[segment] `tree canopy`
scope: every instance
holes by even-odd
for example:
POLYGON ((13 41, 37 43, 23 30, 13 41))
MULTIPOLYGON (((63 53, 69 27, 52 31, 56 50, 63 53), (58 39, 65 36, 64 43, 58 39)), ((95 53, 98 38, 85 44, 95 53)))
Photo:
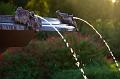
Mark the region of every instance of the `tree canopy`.
MULTIPOLYGON (((100 1, 96 0, 29 0, 31 1, 27 0, 1 0, 0 2, 7 3, 9 3, 15 6, 16 7, 21 6, 23 7, 34 11, 38 14, 44 16, 55 16, 55 11, 59 9, 60 10, 64 12, 72 13, 77 16, 79 16, 86 19, 99 19, 99 18, 103 19, 107 19, 115 17, 115 18, 119 19, 120 15, 120 9, 119 11, 120 5, 119 7, 120 3, 120 0, 116 0, 116 2, 114 3, 112 3, 112 0, 98 0, 100 1)), ((4 13, 5 12, 0 12, 0 13, 4 13)))

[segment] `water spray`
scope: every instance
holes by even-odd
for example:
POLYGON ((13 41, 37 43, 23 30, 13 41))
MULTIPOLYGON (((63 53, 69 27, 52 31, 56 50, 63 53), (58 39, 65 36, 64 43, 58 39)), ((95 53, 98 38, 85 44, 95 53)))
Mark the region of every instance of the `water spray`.
POLYGON ((92 25, 88 22, 87 21, 77 17, 73 17, 74 19, 79 20, 85 23, 91 27, 96 33, 100 38, 100 40, 101 38, 107 48, 109 52, 112 57, 112 59, 113 59, 115 63, 117 68, 118 68, 118 71, 120 71, 120 68, 118 62, 113 54, 113 53, 110 48, 110 47, 106 41, 99 32, 95 29, 93 25, 92 25))
POLYGON ((60 36, 66 45, 70 50, 70 51, 72 54, 76 62, 75 64, 79 69, 81 72, 84 79, 88 79, 87 76, 86 76, 84 71, 83 68, 80 67, 80 62, 79 62, 76 54, 73 49, 73 48, 70 47, 68 42, 67 41, 64 37, 55 26, 52 25, 49 21, 42 17, 37 15, 34 16, 38 17, 42 19, 51 25, 60 36))

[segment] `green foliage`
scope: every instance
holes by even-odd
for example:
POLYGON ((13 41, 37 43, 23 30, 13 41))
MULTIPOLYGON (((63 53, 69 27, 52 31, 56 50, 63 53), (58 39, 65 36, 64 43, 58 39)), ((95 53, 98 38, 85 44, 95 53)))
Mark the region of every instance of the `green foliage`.
POLYGON ((97 30, 101 33, 103 37, 108 43, 108 44, 112 50, 116 58, 117 57, 119 60, 120 53, 119 52, 120 50, 118 48, 120 47, 119 42, 120 44, 120 40, 118 39, 120 39, 119 35, 120 33, 120 29, 119 25, 120 25, 118 21, 110 20, 102 20, 98 22, 97 20, 95 24, 94 22, 94 26, 96 26, 97 30))
POLYGON ((16 13, 15 12, 15 6, 13 4, 0 2, 0 14, 3 15, 8 15, 16 13))
MULTIPOLYGON (((0 78, 3 79, 24 79, 22 78, 29 79, 27 78, 32 79, 83 79, 82 75, 80 71, 75 68, 77 68, 75 65, 75 61, 72 56, 69 49, 68 49, 60 38, 56 37, 57 38, 51 37, 53 38, 48 38, 45 40, 40 41, 38 40, 34 40, 26 47, 21 51, 20 52, 12 53, 7 53, 9 52, 4 53, 4 58, 2 62, 0 64, 1 68, 0 69, 0 78)), ((78 35, 70 33, 66 33, 68 34, 64 34, 67 40, 70 42, 70 46, 72 46, 74 50, 75 48, 76 50, 77 56, 80 62, 85 64, 85 72, 89 79, 99 79, 103 78, 105 79, 109 78, 110 79, 114 78, 118 79, 120 78, 118 72, 112 70, 115 69, 105 63, 103 58, 105 57, 106 53, 106 49, 99 47, 94 43, 89 41, 89 40, 84 38, 84 41, 81 35, 81 37, 78 36, 78 35), (82 38, 82 39, 79 40, 79 38, 82 38)))
MULTIPOLYGON (((75 63, 76 63, 70 51, 65 45, 63 41, 59 38, 57 33, 55 32, 40 32, 36 34, 37 38, 37 39, 34 40, 20 52, 10 53, 6 52, 4 55, 4 59, 0 62, 0 79, 52 79, 83 79, 81 72, 77 69, 76 68, 75 63)), ((119 7, 120 2, 119 0, 113 5, 110 0, 98 0, 100 1, 94 0, 29 0, 1 0, 0 3, 0 14, 14 14, 16 6, 22 6, 27 9, 35 11, 35 13, 40 15, 43 16, 56 16, 55 11, 59 9, 63 12, 73 13, 74 15, 75 16, 86 19, 88 21, 102 34, 103 38, 107 41, 111 48, 114 54, 118 61, 120 58, 120 35, 119 37, 120 31, 120 21, 119 23, 120 15, 120 5, 119 7)), ((82 22, 78 22, 78 24, 80 31, 80 35, 77 31, 77 33, 62 33, 70 44, 70 47, 72 47, 76 53, 79 61, 85 64, 85 73, 89 79, 120 79, 120 75, 116 69, 115 64, 108 64, 104 63, 106 62, 105 58, 108 53, 105 46, 98 36, 89 26, 82 22)))
MULTIPOLYGON (((60 38, 56 37, 54 39, 53 35, 51 39, 50 37, 45 40, 39 41, 37 40, 33 42, 24 49, 24 52, 29 52, 33 57, 37 57, 38 61, 37 59, 38 62, 42 62, 46 64, 46 65, 52 74, 53 73, 56 71, 68 69, 72 69, 76 68, 75 64, 75 60, 73 59, 72 54, 71 54, 69 49, 68 49, 60 38), (43 60, 41 61, 38 60, 43 60)), ((78 57, 80 62, 87 64, 87 63, 91 63, 95 60, 98 60, 105 61, 101 58, 104 58, 106 54, 106 49, 97 47, 98 46, 94 43, 90 42, 87 40, 79 40, 79 37, 74 33, 75 34, 70 33, 66 33, 68 34, 65 34, 66 39, 68 40, 70 44, 73 48, 77 54, 77 58, 78 57)), ((50 33, 49 34, 50 36, 50 33)))
MULTIPOLYGON (((94 62, 89 64, 90 65, 86 65, 84 69, 85 71, 85 73, 89 79, 119 79, 120 77, 118 70, 117 73, 115 70, 115 72, 110 70, 106 65, 103 65, 106 63, 100 63, 100 61, 98 62, 99 61, 96 62, 95 60, 94 62)), ((55 72, 53 76, 52 75, 52 79, 83 79, 82 72, 81 74, 80 70, 76 69, 72 70, 74 69, 70 69, 68 70, 63 70, 55 72)))
MULTIPOLYGON (((120 44, 119 46, 120 40, 119 41, 120 37, 119 36, 120 32, 119 34, 120 30, 120 26, 119 28, 120 24, 118 21, 107 19, 109 20, 107 20, 98 19, 94 21, 90 21, 90 22, 97 30, 107 42, 113 52, 116 58, 117 57, 119 59, 120 59, 119 55, 120 56, 119 50, 120 46, 120 44)), ((90 37, 90 40, 88 41, 92 41, 91 40, 95 42, 99 41, 97 42, 100 42, 104 47, 105 45, 103 42, 95 32, 96 31, 91 30, 93 29, 91 28, 87 25, 84 23, 80 23, 79 26, 80 32, 82 35, 86 35, 90 37)))
POLYGON ((21 7, 27 8, 34 11, 38 14, 44 16, 55 16, 55 11, 59 9, 60 10, 64 12, 72 13, 76 16, 83 18, 87 20, 95 20, 100 18, 101 19, 114 19, 119 21, 120 12, 119 8, 120 0, 117 0, 113 5, 112 0, 102 0, 98 1, 94 0, 87 1, 89 0, 71 0, 73 1, 67 0, 29 0, 31 1, 27 0, 1 0, 1 2, 9 3, 13 5, 18 7, 19 6, 23 6, 21 7))
POLYGON ((107 53, 105 48, 101 49, 100 49, 93 44, 87 41, 82 40, 81 42, 80 40, 79 46, 79 50, 80 50, 78 54, 79 58, 79 60, 80 60, 84 63, 89 63, 93 60, 98 59, 102 60, 106 55, 107 53))
POLYGON ((47 16, 49 12, 48 3, 47 5, 47 0, 30 0, 26 6, 28 9, 35 11, 35 13, 40 15, 43 16, 47 16))
POLYGON ((82 79, 82 75, 79 70, 75 70, 74 68, 74 70, 72 69, 70 70, 62 70, 54 73, 54 76, 53 74, 52 79, 82 79))
POLYGON ((43 31, 44 32, 38 32, 37 35, 36 35, 38 40, 44 40, 48 38, 48 34, 47 33, 43 31))
MULTIPOLYGON (((39 65, 37 61, 38 60, 33 57, 27 54, 27 55, 21 52, 14 54, 12 54, 7 52, 4 54, 4 58, 2 62, 1 60, 0 67, 0 78, 3 79, 42 79, 46 77, 44 77, 46 70, 44 73, 44 69, 40 66, 39 65)), ((47 78, 47 73, 46 76, 47 78)))
POLYGON ((102 0, 98 1, 94 0, 88 0, 90 1, 86 0, 71 0, 73 1, 68 0, 66 1, 70 4, 68 5, 71 5, 73 10, 76 12, 74 13, 81 17, 85 19, 89 19, 92 20, 98 18, 102 18, 106 19, 111 17, 111 15, 112 9, 110 9, 114 6, 112 6, 112 2, 108 0, 102 0))
POLYGON ((95 40, 90 40, 92 39, 96 39, 91 37, 93 36, 88 37, 90 36, 79 35, 81 34, 79 33, 73 33, 65 35, 66 39, 69 41, 70 45, 74 50, 77 54, 78 59, 83 63, 88 63, 92 61, 90 60, 100 59, 100 60, 104 58, 107 54, 108 52, 104 45, 101 43, 100 39, 93 41, 95 40))
POLYGON ((45 40, 49 38, 49 37, 53 37, 56 36, 54 37, 59 36, 57 32, 55 31, 41 31, 36 33, 36 38, 39 40, 45 40))

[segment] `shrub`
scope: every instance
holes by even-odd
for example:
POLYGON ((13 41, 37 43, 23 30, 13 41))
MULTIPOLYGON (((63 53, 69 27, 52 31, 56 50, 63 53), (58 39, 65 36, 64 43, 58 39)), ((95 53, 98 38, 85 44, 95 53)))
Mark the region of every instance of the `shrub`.
POLYGON ((3 15, 8 15, 15 14, 15 8, 16 8, 13 4, 0 2, 0 14, 3 15))
MULTIPOLYGON (((87 75, 88 79, 119 79, 120 77, 118 70, 117 72, 111 71, 110 70, 106 65, 103 64, 105 63, 101 63, 101 64, 98 62, 94 61, 94 63, 90 63, 89 65, 85 66, 84 70, 86 75, 87 75)), ((56 71, 52 77, 52 79, 83 79, 82 72, 81 74, 80 70, 76 69, 68 69, 70 70, 66 70, 56 71)))
POLYGON ((37 61, 37 59, 36 59, 28 54, 28 55, 25 54, 21 52, 13 54, 7 52, 4 54, 4 58, 2 62, 1 60, 0 67, 0 78, 3 79, 41 79, 45 78, 43 79, 47 78, 48 77, 46 71, 44 67, 39 65, 37 61), (45 76, 46 74, 46 77, 45 76))

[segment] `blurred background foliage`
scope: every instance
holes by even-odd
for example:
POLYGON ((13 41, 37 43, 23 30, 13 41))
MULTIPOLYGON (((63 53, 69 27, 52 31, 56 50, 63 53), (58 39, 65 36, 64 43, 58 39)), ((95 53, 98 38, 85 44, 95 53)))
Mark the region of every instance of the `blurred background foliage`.
MULTIPOLYGON (((8 8, 8 9, 10 8, 21 6, 27 9, 33 10, 38 14, 44 16, 55 16, 55 11, 59 9, 60 10, 64 12, 74 13, 73 14, 80 17, 84 19, 91 19, 89 20, 98 19, 104 19, 104 20, 112 18, 113 20, 113 18, 118 20, 120 15, 120 9, 119 11, 120 6, 118 5, 120 5, 120 1, 118 0, 114 3, 112 3, 112 0, 99 0, 101 1, 93 0, 88 0, 90 1, 84 0, 1 0, 2 4, 11 4, 13 5, 8 8)), ((1 15, 2 14, 1 12, 3 11, 0 11, 1 15)), ((5 7, 5 6, 6 5, 2 6, 5 7)), ((9 12, 8 13, 9 15, 9 12)))
MULTIPOLYGON (((0 62, 0 79, 83 79, 81 73, 78 69, 74 64, 75 62, 69 50, 58 36, 59 35, 55 32, 38 32, 36 36, 36 39, 32 40, 29 45, 25 47, 20 51, 11 52, 7 51, 3 54, 3 58, 0 62)), ((120 8, 120 0, 116 0, 115 4, 110 0, 0 0, 0 15, 12 15, 14 14, 17 7, 20 6, 31 11, 33 11, 37 14, 41 16, 50 17, 56 17, 55 11, 58 10, 72 14, 77 17, 83 18, 84 19, 91 23, 102 35, 106 40, 110 46, 115 56, 120 63, 120 8)), ((77 22, 80 32, 64 33, 62 33, 70 44, 70 46, 74 49, 81 64, 85 63, 85 72, 87 75, 89 79, 120 79, 120 75, 108 52, 108 51, 103 43, 95 33, 89 26, 84 23, 80 21, 77 21, 77 22)))

